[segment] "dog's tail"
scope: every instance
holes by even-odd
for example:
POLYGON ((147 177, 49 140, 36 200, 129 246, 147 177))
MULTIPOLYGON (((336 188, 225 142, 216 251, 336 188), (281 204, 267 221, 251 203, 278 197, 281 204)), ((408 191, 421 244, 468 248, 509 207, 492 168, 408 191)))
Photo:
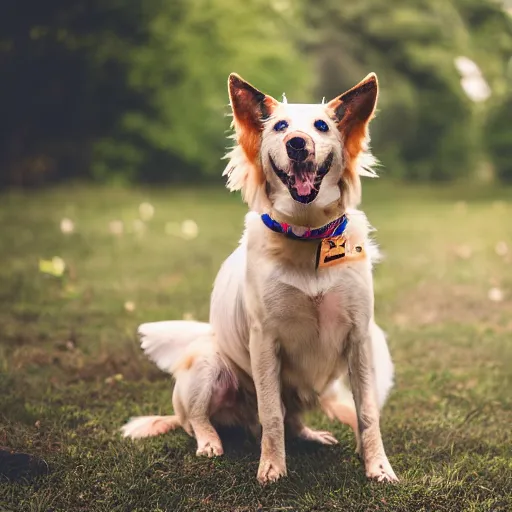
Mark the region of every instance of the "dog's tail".
POLYGON ((130 419, 130 421, 121 428, 122 436, 135 439, 159 435, 175 429, 181 426, 178 416, 173 415, 171 416, 143 416, 130 419))
POLYGON ((141 347, 148 358, 152 361, 163 371, 174 374, 188 365, 187 361, 192 360, 195 354, 203 354, 213 349, 213 339, 211 325, 207 323, 192 321, 162 321, 143 324, 139 326, 138 333, 141 340, 141 347))
MULTIPOLYGON (((185 373, 193 366, 196 361, 206 361, 210 364, 219 366, 215 355, 216 350, 210 324, 192 321, 161 321, 139 325, 138 332, 142 348, 146 356, 162 370, 176 377, 181 373, 185 373)), ((190 427, 186 412, 181 404, 176 384, 173 396, 173 402, 175 415, 169 416, 144 416, 131 418, 121 429, 122 436, 135 439, 159 435, 180 427, 191 433, 190 427)), ((191 376, 184 375, 185 380, 191 376)))

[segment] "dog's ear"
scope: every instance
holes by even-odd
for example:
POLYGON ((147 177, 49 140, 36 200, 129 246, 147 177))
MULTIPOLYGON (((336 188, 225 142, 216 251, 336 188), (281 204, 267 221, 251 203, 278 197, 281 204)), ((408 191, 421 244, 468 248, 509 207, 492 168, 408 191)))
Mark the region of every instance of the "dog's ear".
POLYGON ((340 96, 330 101, 326 106, 331 110, 340 131, 344 135, 345 144, 354 137, 358 139, 358 143, 363 141, 359 140, 366 138, 367 132, 367 125, 374 115, 378 94, 378 83, 376 73, 370 73, 368 76, 355 86, 340 96))
POLYGON ((243 198, 253 209, 257 209, 268 200, 265 187, 265 177, 260 158, 261 138, 264 122, 272 113, 277 106, 279 102, 270 96, 263 93, 245 81, 238 75, 234 73, 229 76, 228 85, 230 101, 233 113, 233 122, 237 144, 227 156, 230 160, 224 172, 228 177, 227 187, 231 190, 241 190, 243 198))
POLYGON ((354 87, 328 103, 327 108, 330 114, 336 122, 343 139, 344 167, 340 182, 346 206, 354 207, 360 202, 361 190, 359 171, 360 166, 359 157, 367 150, 368 132, 368 125, 374 115, 378 94, 378 81, 375 73, 371 73, 354 87))
POLYGON ((241 78, 238 74, 233 73, 229 76, 228 83, 230 101, 234 117, 237 122, 245 125, 249 125, 257 129, 261 129, 262 122, 270 116, 273 110, 278 103, 273 97, 266 95, 241 78))
POLYGON ((263 123, 271 114, 278 103, 272 96, 266 95, 241 78, 238 74, 233 73, 229 76, 228 85, 231 106, 233 111, 234 123, 238 138, 238 141, 251 161, 255 161, 260 148, 260 137, 263 127, 263 123))

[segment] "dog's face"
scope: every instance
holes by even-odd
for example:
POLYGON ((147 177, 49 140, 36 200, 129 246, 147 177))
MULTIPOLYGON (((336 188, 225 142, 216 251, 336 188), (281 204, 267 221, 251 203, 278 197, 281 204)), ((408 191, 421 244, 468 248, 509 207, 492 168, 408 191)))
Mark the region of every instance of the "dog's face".
MULTIPOLYGON (((256 89, 233 73, 228 82, 238 144, 245 155, 247 166, 242 177, 243 183, 228 183, 231 189, 241 188, 249 203, 259 187, 259 194, 264 193, 274 208, 290 215, 298 207, 324 207, 338 200, 350 188, 358 189, 359 183, 356 166, 356 162, 360 152, 365 149, 368 123, 375 109, 378 88, 376 76, 372 74, 350 90, 326 104, 309 105, 280 102, 256 89)), ((235 164, 226 170, 233 182, 231 174, 240 171, 234 168, 235 164)))
POLYGON ((331 117, 326 107, 322 105, 296 105, 282 103, 277 105, 271 116, 263 125, 260 156, 262 165, 274 202, 285 203, 291 198, 300 204, 309 204, 316 200, 324 204, 331 202, 339 195, 338 180, 342 157, 340 136, 335 122, 331 117))

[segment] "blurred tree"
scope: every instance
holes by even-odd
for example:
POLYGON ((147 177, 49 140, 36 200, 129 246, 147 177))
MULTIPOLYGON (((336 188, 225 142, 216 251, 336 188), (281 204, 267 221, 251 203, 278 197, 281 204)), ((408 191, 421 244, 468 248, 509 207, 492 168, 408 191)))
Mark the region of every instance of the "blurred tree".
POLYGON ((147 33, 144 43, 133 45, 126 41, 121 49, 112 44, 113 56, 105 52, 102 58, 116 58, 120 49, 126 63, 128 88, 137 92, 145 100, 122 114, 117 127, 117 137, 103 140, 96 145, 95 173, 107 176, 117 166, 122 174, 130 164, 134 173, 143 166, 145 177, 157 178, 183 175, 183 166, 189 167, 189 177, 193 172, 214 173, 218 175, 221 165, 219 159, 224 152, 227 108, 227 77, 230 72, 236 71, 266 91, 279 95, 284 87, 298 98, 304 100, 309 97, 309 85, 312 81, 306 60, 299 55, 293 35, 297 15, 291 8, 285 13, 279 11, 271 0, 256 0, 234 3, 229 0, 149 0, 142 5, 147 33), (164 155, 172 155, 178 158, 178 163, 170 168, 164 155), (126 140, 139 152, 127 151, 126 140), (134 146, 133 142, 138 139, 142 143, 134 146), (112 161, 119 160, 120 166, 112 161))
POLYGON ((122 2, 94 0, 3 0, 0 20, 0 66, 2 77, 0 84, 0 111, 3 115, 0 130, 0 185, 29 186, 79 175, 87 175, 90 169, 92 142, 112 131, 116 117, 136 98, 125 86, 126 79, 122 61, 111 61, 103 68, 95 65, 95 55, 114 32, 129 35, 135 40, 137 35, 135 20, 131 23, 128 9, 118 8, 122 2))
POLYGON ((508 183, 512 183, 512 94, 504 102, 494 109, 490 117, 486 132, 486 136, 487 147, 497 175, 500 179, 508 183))
POLYGON ((0 66, 3 78, 0 84, 0 104, 2 123, 0 134, 0 184, 26 185, 91 173, 100 180, 160 180, 176 178, 190 179, 202 173, 221 172, 222 164, 219 160, 226 146, 227 75, 235 70, 259 86, 278 95, 284 87, 303 100, 308 99, 311 80, 306 59, 299 54, 293 34, 301 33, 293 23, 299 18, 292 9, 282 12, 269 0, 233 3, 228 0, 60 0, 5 0, 0 19, 0 66))
POLYGON ((389 173, 400 178, 441 180, 469 175, 487 151, 493 157, 499 176, 505 176, 507 117, 511 104, 505 69, 512 52, 512 32, 509 17, 500 4, 492 0, 363 0, 354 3, 337 0, 256 0, 234 3, 229 0, 38 0, 3 0, 0 21, 0 114, 0 185, 32 185, 82 175, 102 180, 188 180, 220 172, 222 165, 219 161, 225 146, 227 102, 226 78, 234 70, 275 97, 285 90, 291 102, 318 100, 323 96, 332 97, 347 89, 371 71, 378 72, 382 90, 379 113, 372 130, 374 148, 389 173))
POLYGON ((454 63, 456 57, 467 54, 484 64, 484 68, 492 78, 497 93, 501 93, 503 64, 511 53, 511 32, 506 30, 506 15, 498 4, 485 0, 363 0, 349 3, 332 0, 304 0, 302 4, 314 36, 308 50, 317 57, 321 94, 332 96, 360 79, 370 70, 378 72, 381 84, 380 112, 372 129, 374 151, 382 159, 387 172, 402 178, 443 180, 469 174, 474 168, 482 149, 481 134, 476 116, 483 111, 466 96, 454 63))

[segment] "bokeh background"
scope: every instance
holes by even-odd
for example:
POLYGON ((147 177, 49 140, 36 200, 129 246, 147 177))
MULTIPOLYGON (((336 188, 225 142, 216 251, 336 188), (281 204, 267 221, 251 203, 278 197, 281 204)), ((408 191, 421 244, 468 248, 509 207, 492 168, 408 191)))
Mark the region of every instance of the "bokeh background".
POLYGON ((0 102, 2 125, 0 136, 0 186, 36 186, 79 177, 104 182, 144 182, 193 181, 218 178, 228 123, 226 78, 233 70, 277 98, 284 90, 291 102, 315 102, 338 95, 372 71, 378 72, 382 90, 379 115, 373 126, 373 147, 385 166, 386 174, 402 179, 441 181, 482 175, 512 181, 511 130, 512 46, 510 0, 361 0, 354 3, 336 0, 252 0, 244 3, 225 0, 50 0, 46 1, 4 1, 0 21, 0 61, 1 65, 0 102))
POLYGON ((467 0, 1 0, 0 5, 0 509, 4 511, 171 511, 234 512, 366 510, 417 511, 512 511, 512 394, 512 0, 467 0), (263 491, 256 482, 259 444, 239 431, 222 432, 226 456, 216 461, 195 459, 195 441, 181 431, 135 444, 120 438, 119 428, 130 416, 171 413, 171 379, 143 357, 136 334, 137 324, 153 320, 208 319, 211 287, 219 267, 241 238, 246 205, 223 187, 221 158, 230 142, 227 76, 234 71, 278 99, 284 91, 290 102, 318 102, 338 95, 375 70, 381 85, 379 112, 371 126, 373 152, 380 160, 379 179, 363 179, 363 204, 385 258, 375 269, 376 319, 387 333, 396 369, 396 385, 384 409, 381 424, 386 450, 402 484, 384 487, 367 482, 350 430, 315 412, 306 418, 311 427, 331 430, 341 443, 337 447, 323 448, 287 439, 288 480, 263 491))

